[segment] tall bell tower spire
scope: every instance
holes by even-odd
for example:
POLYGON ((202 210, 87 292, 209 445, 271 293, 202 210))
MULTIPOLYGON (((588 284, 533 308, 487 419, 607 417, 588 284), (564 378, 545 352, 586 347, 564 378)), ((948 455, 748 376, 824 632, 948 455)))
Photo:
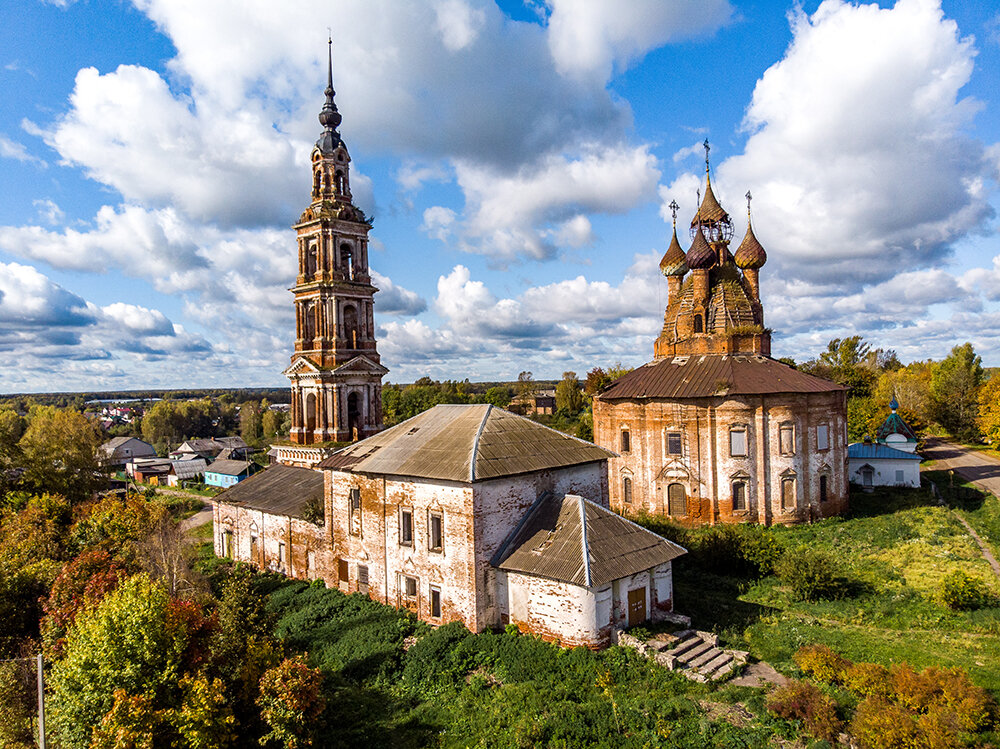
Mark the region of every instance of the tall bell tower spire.
POLYGON ((349 179, 350 156, 338 129, 342 120, 334 99, 331 39, 328 43, 328 77, 324 104, 318 116, 323 130, 311 154, 312 186, 310 203, 293 228, 297 231, 299 268, 293 291, 296 314, 295 350, 285 374, 290 378, 292 395, 290 438, 300 444, 353 441, 376 433, 382 429, 381 380, 388 370, 380 364, 376 346, 372 299, 378 289, 371 284, 368 262, 368 234, 372 225, 362 210, 353 204, 349 179))

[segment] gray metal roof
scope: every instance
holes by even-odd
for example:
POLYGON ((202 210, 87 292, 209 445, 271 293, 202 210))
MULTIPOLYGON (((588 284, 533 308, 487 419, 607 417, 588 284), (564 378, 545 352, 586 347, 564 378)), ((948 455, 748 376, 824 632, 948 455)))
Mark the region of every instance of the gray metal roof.
POLYGON ((238 476, 252 469, 251 465, 248 461, 236 460, 216 460, 211 465, 206 468, 206 472, 222 474, 223 475, 238 476))
POLYGON ((320 463, 320 467, 352 472, 407 476, 468 483, 541 470, 606 460, 615 454, 591 443, 551 429, 529 419, 486 404, 462 405, 441 404, 385 431, 338 451, 320 463))
POLYGON ((270 514, 294 517, 302 517, 306 506, 311 502, 322 502, 324 489, 323 473, 315 470, 276 464, 227 489, 215 497, 215 501, 260 510, 270 514))
POLYGON ((799 371, 783 363, 765 356, 736 354, 738 355, 697 355, 668 357, 645 364, 618 379, 598 395, 601 400, 656 398, 681 398, 782 393, 814 393, 844 391, 846 386, 799 371))
POLYGON ((178 479, 188 479, 205 472, 207 465, 206 459, 201 458, 189 459, 172 461, 173 471, 178 479))
POLYGON ((647 570, 685 554, 685 549, 590 501, 575 495, 558 496, 546 491, 531 508, 494 557, 493 564, 500 569, 548 578, 588 587, 600 587, 614 580, 647 570))

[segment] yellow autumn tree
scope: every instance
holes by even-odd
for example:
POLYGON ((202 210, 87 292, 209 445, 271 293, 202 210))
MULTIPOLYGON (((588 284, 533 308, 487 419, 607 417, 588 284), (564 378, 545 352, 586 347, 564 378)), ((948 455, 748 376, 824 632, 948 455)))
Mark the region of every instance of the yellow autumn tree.
POLYGON ((977 423, 984 438, 994 447, 1000 446, 1000 377, 994 376, 980 387, 978 396, 979 408, 977 423))

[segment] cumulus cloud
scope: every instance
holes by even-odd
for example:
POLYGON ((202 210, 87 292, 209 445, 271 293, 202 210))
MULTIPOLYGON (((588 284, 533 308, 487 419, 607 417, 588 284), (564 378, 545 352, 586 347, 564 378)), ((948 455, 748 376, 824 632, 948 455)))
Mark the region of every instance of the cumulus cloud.
POLYGON ((47 167, 47 163, 43 160, 29 153, 23 144, 12 140, 0 134, 0 158, 4 158, 11 159, 25 163, 30 163, 43 168, 47 167))
POLYGON ((380 314, 407 315, 418 315, 427 309, 427 301, 415 292, 393 283, 392 280, 374 270, 371 270, 372 281, 379 290, 379 294, 376 298, 376 306, 380 314))
MULTIPOLYGON (((900 0, 891 8, 825 0, 811 17, 798 10, 792 16, 793 40, 783 59, 767 70, 757 84, 744 123, 751 134, 742 153, 721 163, 714 186, 732 209, 747 186, 753 189, 755 226, 774 263, 768 268, 819 284, 836 278, 847 293, 905 271, 925 267, 946 257, 955 238, 980 229, 993 214, 987 185, 998 178, 997 162, 985 145, 964 132, 980 104, 960 94, 972 72, 976 52, 971 38, 962 38, 954 21, 945 18, 937 2, 926 0, 900 0)), ((663 196, 690 192, 690 175, 661 191, 663 196)))
POLYGON ((545 0, 551 11, 548 21, 549 46, 557 67, 563 74, 592 76, 603 82, 610 80, 612 73, 624 68, 632 61, 667 42, 713 31, 727 23, 733 15, 733 9, 727 0, 630 0, 626 8, 616 0, 545 0))
POLYGON ((50 225, 60 224, 66 215, 52 199, 40 199, 32 201, 32 204, 36 207, 38 216, 41 221, 50 225))

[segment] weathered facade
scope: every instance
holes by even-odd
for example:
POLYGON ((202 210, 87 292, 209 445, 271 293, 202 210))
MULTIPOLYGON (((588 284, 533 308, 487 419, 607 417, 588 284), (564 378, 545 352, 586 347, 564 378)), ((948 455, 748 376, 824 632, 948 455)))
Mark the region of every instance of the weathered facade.
POLYGON ((293 289, 296 317, 295 350, 285 374, 291 379, 291 441, 305 445, 328 441, 348 441, 366 437, 382 429, 381 379, 387 370, 381 365, 376 347, 373 298, 378 289, 371 284, 368 261, 368 234, 372 223, 353 202, 350 187, 350 154, 337 129, 343 120, 334 103, 331 57, 325 103, 319 117, 324 129, 312 152, 312 200, 297 222, 299 272, 293 289))
MULTIPOLYGON (((297 577, 319 578, 347 593, 361 592, 390 605, 413 610, 421 619, 436 624, 461 621, 474 632, 512 622, 526 630, 568 644, 600 647, 609 643, 611 625, 628 621, 627 600, 643 598, 642 621, 672 606, 669 561, 684 551, 608 512, 607 451, 490 405, 439 405, 401 424, 331 455, 316 470, 277 464, 218 496, 216 515, 216 551, 297 577), (519 566, 504 568, 510 554, 531 541, 516 534, 534 521, 535 532, 556 532, 564 523, 545 523, 537 511, 551 498, 570 499, 579 507, 584 503, 597 539, 607 537, 602 546, 578 542, 576 568, 591 565, 601 573, 580 579, 519 566), (317 512, 317 480, 321 480, 322 512, 317 512), (609 515, 624 525, 607 530, 609 515), (615 560, 612 573, 605 572, 607 559, 615 560), (310 522, 309 505, 317 522, 310 522)), ((637 602, 631 619, 640 616, 637 602)))
POLYGON ((728 249, 733 230, 731 219, 713 195, 706 156, 706 193, 691 224, 693 241, 686 253, 677 238, 675 202, 673 237, 659 267, 668 280, 668 301, 661 332, 654 345, 654 360, 615 381, 593 400, 595 442, 619 453, 609 461, 609 491, 612 508, 627 513, 641 510, 667 515, 689 526, 722 522, 795 523, 837 514, 847 508, 846 439, 846 389, 838 384, 800 372, 770 357, 770 331, 765 328, 757 276, 767 257, 748 220, 747 234, 734 254, 728 249))

